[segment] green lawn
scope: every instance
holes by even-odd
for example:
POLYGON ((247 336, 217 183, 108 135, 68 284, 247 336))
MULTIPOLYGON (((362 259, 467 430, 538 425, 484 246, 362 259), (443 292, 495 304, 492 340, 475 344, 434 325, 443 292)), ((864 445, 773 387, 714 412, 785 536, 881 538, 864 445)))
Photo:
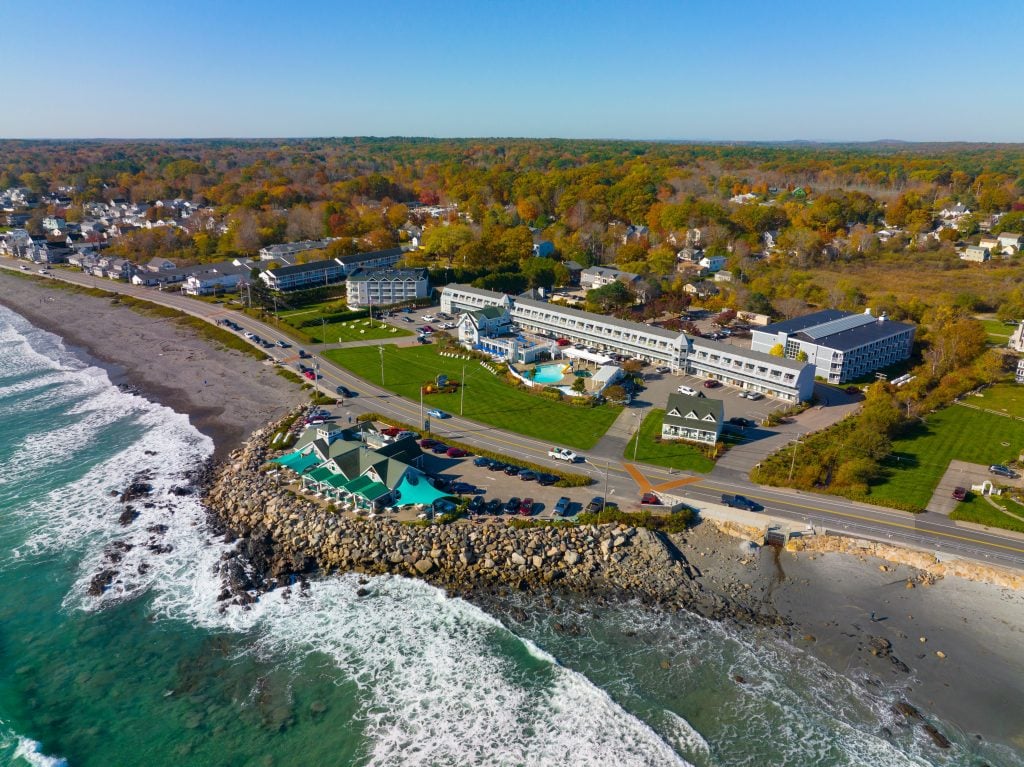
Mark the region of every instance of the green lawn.
POLYGON ((893 443, 893 455, 884 463, 890 474, 884 483, 872 486, 871 495, 875 497, 903 500, 925 507, 951 460, 956 459, 986 465, 1011 461, 1024 450, 1024 422, 1002 416, 953 405, 926 417, 926 422, 918 425, 893 443))
POLYGON ((307 326, 301 329, 307 335, 316 343, 328 343, 345 342, 359 340, 374 340, 386 338, 397 338, 411 335, 410 331, 383 323, 379 320, 373 320, 371 325, 369 319, 360 319, 342 323, 328 323, 323 326, 317 325, 307 326))
MULTIPOLYGON (((381 385, 381 359, 378 349, 384 348, 384 388, 418 402, 420 386, 434 379, 439 374, 446 374, 453 380, 461 380, 464 365, 466 367, 464 417, 513 432, 580 449, 592 448, 621 412, 621 407, 608 405, 592 408, 578 407, 550 400, 520 391, 487 371, 475 360, 463 360, 441 357, 432 345, 402 348, 386 345, 329 350, 325 354, 330 360, 372 383, 381 385)), ((454 414, 459 414, 460 394, 431 394, 424 397, 425 405, 454 414)))
MULTIPOLYGON (((987 526, 1012 530, 1024 533, 1024 522, 1001 512, 992 506, 988 501, 974 493, 970 493, 967 500, 958 504, 950 515, 951 519, 970 522, 987 526)), ((995 502, 1020 516, 1024 517, 1024 506, 1011 500, 1001 497, 996 497, 995 502)))
POLYGON ((1008 341, 1010 336, 1016 327, 995 319, 984 319, 979 321, 981 321, 988 335, 989 342, 1000 345, 1005 345, 1008 341))
POLYGON ((967 396, 962 400, 967 404, 999 412, 1003 412, 1013 415, 1024 417, 1024 386, 1013 383, 1008 384, 998 384, 984 389, 980 396, 967 396))
POLYGON ((655 437, 660 435, 665 410, 661 409, 653 409, 646 417, 640 427, 639 443, 635 431, 624 451, 624 458, 634 461, 634 447, 637 462, 653 464, 675 469, 705 473, 710 471, 714 466, 714 462, 693 445, 684 442, 674 441, 655 442, 655 437))

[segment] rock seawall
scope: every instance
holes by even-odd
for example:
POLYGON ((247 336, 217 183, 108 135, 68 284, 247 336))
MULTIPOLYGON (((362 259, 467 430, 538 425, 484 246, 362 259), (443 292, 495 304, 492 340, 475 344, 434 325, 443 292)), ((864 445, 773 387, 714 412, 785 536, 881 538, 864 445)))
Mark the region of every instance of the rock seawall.
POLYGON ((329 512, 319 505, 294 494, 260 469, 268 457, 266 445, 273 428, 256 431, 244 446, 232 454, 206 492, 205 501, 213 522, 236 546, 219 566, 226 585, 220 597, 225 604, 252 602, 261 590, 304 582, 303 575, 312 572, 352 571, 423 578, 454 593, 464 595, 506 589, 554 588, 635 598, 654 604, 694 610, 708 617, 774 624, 777 620, 703 587, 696 572, 668 537, 650 530, 618 525, 593 526, 513 527, 502 524, 409 525, 387 520, 370 520, 329 512))

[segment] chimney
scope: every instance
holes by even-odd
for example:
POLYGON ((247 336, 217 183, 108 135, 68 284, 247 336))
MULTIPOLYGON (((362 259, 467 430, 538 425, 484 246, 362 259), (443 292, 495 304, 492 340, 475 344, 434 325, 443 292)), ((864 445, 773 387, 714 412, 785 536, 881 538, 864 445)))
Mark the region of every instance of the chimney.
POLYGON ((864 310, 864 314, 870 316, 872 315, 872 311, 870 307, 869 307, 864 310))

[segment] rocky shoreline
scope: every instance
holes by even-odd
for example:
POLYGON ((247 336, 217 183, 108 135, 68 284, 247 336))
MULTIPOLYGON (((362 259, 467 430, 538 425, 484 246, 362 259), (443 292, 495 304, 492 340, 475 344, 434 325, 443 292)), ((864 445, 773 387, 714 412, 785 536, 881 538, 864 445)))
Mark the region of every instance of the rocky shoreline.
POLYGON ((786 622, 771 610, 760 609, 718 588, 710 589, 677 546, 685 541, 648 530, 620 525, 514 527, 502 524, 415 525, 386 520, 369 520, 325 512, 324 507, 295 495, 261 469, 270 456, 266 443, 274 431, 273 426, 255 431, 243 447, 233 452, 207 488, 204 499, 214 529, 235 545, 218 566, 225 586, 219 597, 223 605, 249 605, 261 592, 278 587, 304 586, 306 576, 315 572, 357 572, 376 575, 391 574, 423 579, 457 596, 498 596, 511 590, 556 589, 606 598, 633 599, 664 608, 691 610, 709 618, 761 625, 781 625, 786 622))

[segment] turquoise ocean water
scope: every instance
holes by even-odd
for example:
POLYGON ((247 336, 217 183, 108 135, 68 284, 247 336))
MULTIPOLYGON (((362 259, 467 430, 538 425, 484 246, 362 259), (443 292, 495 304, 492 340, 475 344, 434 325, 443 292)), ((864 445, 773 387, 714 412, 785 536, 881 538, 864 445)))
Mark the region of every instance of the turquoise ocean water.
POLYGON ((921 732, 899 728, 889 708, 896 691, 871 693, 783 643, 735 634, 693 616, 653 614, 630 604, 612 607, 526 596, 494 615, 415 580, 371 578, 368 596, 358 597, 354 575, 316 580, 307 596, 268 594, 251 610, 218 611, 219 583, 212 570, 226 546, 206 533, 198 500, 168 492, 212 452, 212 445, 183 416, 111 386, 105 372, 76 359, 57 339, 0 307, 0 765, 260 765, 869 765, 1022 765, 1024 760, 944 727, 955 748, 940 753, 921 732), (121 505, 112 493, 146 471, 155 490, 134 523, 120 525, 121 505), (107 568, 118 573, 102 596, 89 595, 90 580, 107 568), (555 631, 555 623, 576 625, 578 632, 555 631))

